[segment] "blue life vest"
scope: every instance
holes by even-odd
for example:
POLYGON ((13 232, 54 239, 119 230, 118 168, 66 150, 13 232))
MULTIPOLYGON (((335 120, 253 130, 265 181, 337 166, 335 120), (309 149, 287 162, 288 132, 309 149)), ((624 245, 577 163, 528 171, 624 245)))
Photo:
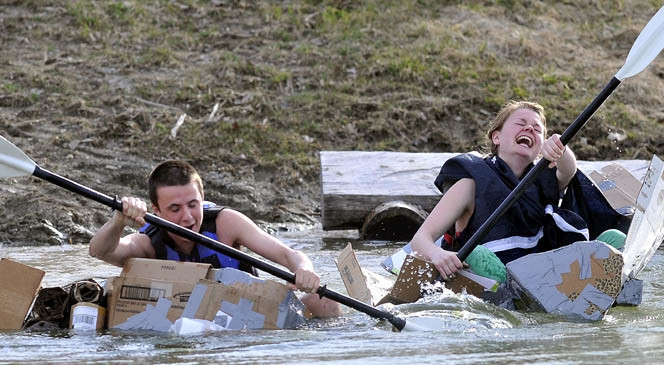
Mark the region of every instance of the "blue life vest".
MULTIPOLYGON (((537 177, 514 204, 498 221, 480 242, 499 257, 504 264, 530 253, 542 252, 567 245, 577 241, 593 239, 607 228, 618 228, 618 222, 622 216, 613 209, 602 195, 579 170, 572 180, 563 199, 563 205, 559 204, 561 198, 555 168, 546 168, 537 177)), ((467 226, 456 237, 453 244, 443 248, 457 251, 461 248, 497 208, 520 181, 505 162, 497 156, 481 157, 471 154, 463 154, 447 160, 434 184, 443 192, 461 178, 472 178, 475 182, 475 207, 467 226)), ((524 176, 535 165, 531 164, 524 172, 524 176)))
MULTIPOLYGON (((188 255, 177 250, 175 244, 166 231, 148 223, 140 228, 138 232, 148 235, 156 254, 156 259, 179 261, 192 262, 209 263, 215 268, 230 268, 239 269, 250 273, 256 275, 255 269, 251 266, 200 244, 195 245, 190 255, 188 255)), ((203 220, 199 233, 205 236, 213 239, 219 241, 216 231, 216 219, 218 215, 225 207, 217 206, 211 203, 205 202, 203 208, 203 220)))

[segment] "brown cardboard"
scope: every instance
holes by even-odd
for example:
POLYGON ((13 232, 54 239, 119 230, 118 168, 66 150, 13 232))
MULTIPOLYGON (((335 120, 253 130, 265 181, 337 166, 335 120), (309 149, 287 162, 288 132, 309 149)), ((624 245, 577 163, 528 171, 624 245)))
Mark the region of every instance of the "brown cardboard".
POLYGON ((341 252, 335 262, 340 273, 345 286, 350 297, 354 298, 368 305, 373 305, 372 295, 370 290, 367 285, 366 280, 359 263, 350 243, 341 251, 341 252))
POLYGON ((41 285, 45 273, 41 270, 7 259, 3 257, 0 261, 0 330, 20 330, 27 315, 28 314, 41 285))
MULTIPOLYGON (((138 258, 132 258, 127 261, 119 277, 113 278, 109 293, 108 318, 108 327, 112 328, 125 322, 134 315, 144 312, 149 305, 155 306, 160 298, 169 300, 170 304, 166 317, 172 322, 180 317, 192 291, 198 282, 206 276, 212 265, 207 264, 138 258)), ((197 313, 199 319, 211 320, 216 312, 206 313, 204 308, 198 308, 204 313, 197 313)), ((212 291, 206 291, 206 301, 217 295, 212 291)))
MULTIPOLYGON (((148 305, 155 306, 161 298, 169 300, 170 304, 166 317, 172 322, 180 318, 194 288, 198 282, 183 282, 167 281, 136 277, 116 277, 113 282, 113 287, 109 303, 108 327, 112 328, 127 321, 131 317, 145 311, 148 305)), ((217 310, 207 310, 210 309, 202 305, 196 313, 195 318, 199 319, 212 320, 217 310)), ((213 284, 211 290, 206 290, 205 298, 202 303, 213 301, 219 302, 218 294, 214 290, 213 284)), ((208 288, 212 282, 201 280, 202 284, 208 288)))
POLYGON ((94 330, 103 329, 105 324, 106 312, 105 308, 96 304, 85 302, 81 302, 71 306, 69 328, 72 329, 94 330))
POLYGON ((167 281, 195 282, 199 279, 205 278, 211 267, 211 264, 184 262, 179 262, 167 260, 157 260, 141 258, 133 258, 128 260, 120 275, 122 277, 144 277, 167 281))
MULTIPOLYGON (((404 261, 396 281, 390 293, 379 301, 377 305, 385 303, 399 304, 415 302, 421 297, 422 286, 433 283, 440 275, 433 265, 430 263, 410 255, 408 255, 404 261)), ((464 291, 480 298, 485 290, 494 290, 497 286, 497 282, 491 279, 479 276, 467 270, 459 270, 453 279, 445 281, 445 287, 456 293, 460 293, 464 291)))
POLYGON ((266 329, 279 329, 284 327, 279 324, 279 307, 286 297, 293 295, 286 285, 269 280, 265 280, 260 282, 244 283, 237 283, 233 285, 227 285, 219 284, 219 288, 223 301, 221 307, 223 311, 227 304, 239 305, 241 300, 253 302, 252 311, 260 314, 264 316, 264 323, 261 328, 266 329))
MULTIPOLYGON (((399 304, 415 302, 420 298, 423 285, 433 283, 440 275, 432 264, 417 258, 411 255, 407 255, 401 267, 397 279, 390 292, 374 305, 380 305, 386 303, 399 304)), ((371 294, 360 266, 350 244, 348 244, 340 254, 336 262, 339 271, 350 296, 372 306, 371 294)), ((445 281, 445 287, 456 293, 465 292, 481 298, 485 290, 496 290, 498 283, 494 280, 477 275, 468 270, 459 270, 454 279, 445 281)))
POLYGON ((292 328, 299 324, 295 311, 303 309, 303 305, 286 285, 268 280, 259 279, 239 270, 229 269, 212 269, 208 264, 142 259, 132 259, 126 265, 121 276, 113 278, 109 295, 108 314, 108 327, 123 329, 146 329, 160 331, 168 331, 171 325, 181 318, 199 319, 217 322, 217 317, 220 313, 226 318, 224 326, 230 329, 265 329, 292 328), (163 280, 167 278, 178 280, 163 280))
POLYGON ((635 205, 641 184, 641 182, 637 179, 626 169, 620 165, 614 163, 605 166, 599 171, 595 170, 590 173, 590 177, 608 201, 611 206, 616 210, 627 207, 632 207, 635 205))

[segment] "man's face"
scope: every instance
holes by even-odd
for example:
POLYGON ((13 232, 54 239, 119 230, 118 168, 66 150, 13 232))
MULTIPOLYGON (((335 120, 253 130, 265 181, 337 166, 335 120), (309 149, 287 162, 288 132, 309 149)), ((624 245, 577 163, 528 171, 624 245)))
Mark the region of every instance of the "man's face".
MULTIPOLYGON (((186 185, 166 186, 157 188, 158 206, 154 206, 155 213, 162 218, 196 232, 199 232, 202 223, 203 213, 203 197, 197 186, 193 181, 186 185)), ((169 233, 176 243, 190 242, 179 236, 169 233)))

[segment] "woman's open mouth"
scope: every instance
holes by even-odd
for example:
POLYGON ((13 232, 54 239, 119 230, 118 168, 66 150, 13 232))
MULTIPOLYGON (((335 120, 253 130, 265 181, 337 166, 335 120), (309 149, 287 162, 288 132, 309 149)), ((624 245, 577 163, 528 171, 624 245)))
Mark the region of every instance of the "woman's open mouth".
POLYGON ((533 145, 533 140, 531 137, 524 135, 520 135, 522 136, 517 136, 516 141, 517 144, 522 145, 526 147, 531 148, 533 145))

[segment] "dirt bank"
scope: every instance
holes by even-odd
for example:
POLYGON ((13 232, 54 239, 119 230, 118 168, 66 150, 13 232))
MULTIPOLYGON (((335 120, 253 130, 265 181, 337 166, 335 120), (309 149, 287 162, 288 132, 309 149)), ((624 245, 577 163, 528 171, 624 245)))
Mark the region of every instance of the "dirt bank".
MULTIPOLYGON (((561 132, 620 68, 637 34, 657 9, 654 1, 624 1, 611 5, 594 1, 284 1, 199 0, 125 1, 45 1, 2 1, 0 7, 0 133, 32 157, 41 166, 107 194, 145 196, 144 177, 156 163, 167 158, 187 159, 201 171, 206 184, 206 199, 237 208, 259 222, 316 222, 320 215, 318 150, 462 151, 479 148, 487 121, 507 99, 532 99, 546 106, 553 132, 561 132)), ((661 57, 645 72, 621 86, 572 145, 580 159, 649 159, 653 153, 664 154, 664 113, 659 102, 664 99, 664 63, 661 57)), ((84 243, 110 215, 109 209, 31 177, 0 181, 0 244, 39 244, 84 243)))

